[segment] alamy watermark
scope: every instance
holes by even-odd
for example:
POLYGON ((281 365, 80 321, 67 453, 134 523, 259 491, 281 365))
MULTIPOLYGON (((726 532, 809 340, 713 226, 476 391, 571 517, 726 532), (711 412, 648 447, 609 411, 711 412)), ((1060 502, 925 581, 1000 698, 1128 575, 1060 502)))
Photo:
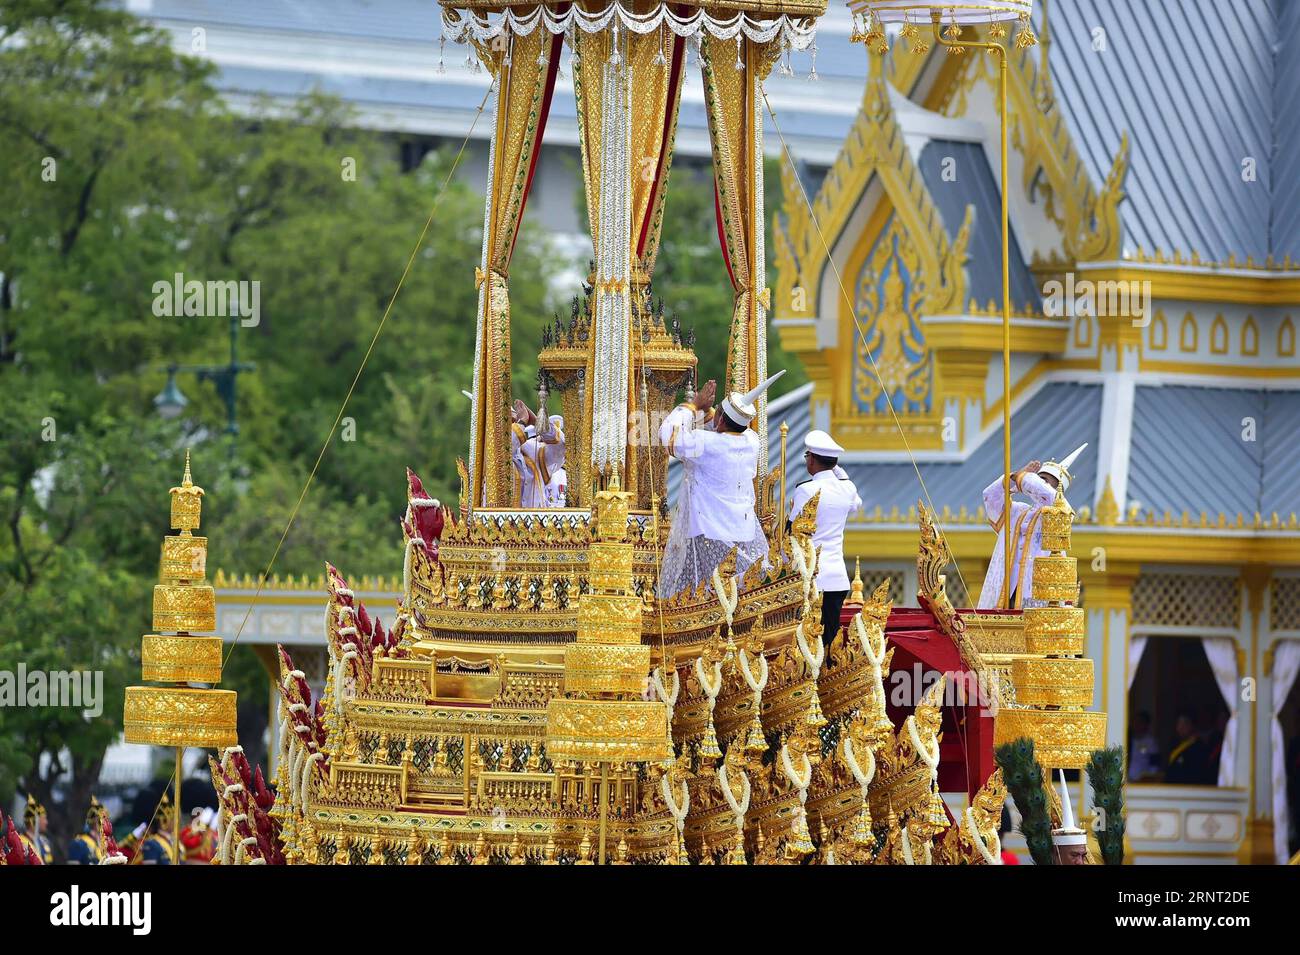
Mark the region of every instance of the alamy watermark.
POLYGON ((1087 279, 1076 280, 1074 272, 1066 272, 1064 282, 1054 279, 1043 284, 1043 309, 1046 317, 1069 317, 1082 316, 1131 318, 1135 327, 1147 327, 1151 320, 1151 281, 1117 280, 1095 281, 1087 279))
POLYGON ((20 662, 16 671, 0 670, 0 708, 23 707, 45 708, 66 707, 81 709, 84 717, 94 719, 103 713, 103 670, 28 670, 25 664, 20 662))
POLYGON ((156 317, 239 317, 242 327, 256 327, 260 322, 260 281, 202 281, 185 278, 183 273, 176 272, 171 281, 163 280, 155 282, 152 288, 154 295, 152 310, 156 317))

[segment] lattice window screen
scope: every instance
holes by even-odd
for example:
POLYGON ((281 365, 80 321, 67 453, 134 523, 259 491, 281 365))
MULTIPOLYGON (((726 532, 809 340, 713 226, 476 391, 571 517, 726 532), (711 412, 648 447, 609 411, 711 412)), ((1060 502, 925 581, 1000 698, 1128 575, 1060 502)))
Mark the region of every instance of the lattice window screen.
POLYGON ((1133 588, 1133 623, 1160 626, 1216 627, 1235 628, 1240 623, 1241 601, 1239 578, 1230 576, 1159 574, 1142 574, 1135 582, 1133 588))
MULTIPOLYGON (((910 602, 904 599, 904 587, 906 576, 905 568, 861 568, 861 575, 863 583, 864 596, 869 599, 874 591, 886 577, 890 577, 890 597, 895 606, 904 606, 910 602)), ((846 562, 851 580, 854 569, 851 559, 846 562)))
POLYGON ((962 584, 961 578, 958 574, 955 566, 951 565, 946 569, 944 585, 947 596, 952 606, 956 608, 966 608, 971 607, 979 600, 979 591, 968 594, 962 584))
POLYGON ((1274 578, 1270 584, 1270 610, 1269 617, 1271 630, 1300 630, 1300 578, 1274 578))

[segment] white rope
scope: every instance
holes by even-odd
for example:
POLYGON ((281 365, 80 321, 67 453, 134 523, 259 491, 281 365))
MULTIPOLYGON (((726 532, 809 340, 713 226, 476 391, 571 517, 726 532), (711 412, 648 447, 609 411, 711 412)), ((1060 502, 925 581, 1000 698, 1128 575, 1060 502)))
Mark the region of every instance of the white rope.
POLYGON ((768 683, 769 671, 769 666, 765 656, 761 652, 756 654, 759 664, 760 676, 755 680, 748 662, 747 654, 742 648, 738 654, 742 676, 749 688, 756 696, 760 696, 768 683))
POLYGON ((876 762, 873 751, 869 746, 866 751, 867 759, 867 768, 863 769, 857 757, 852 739, 846 735, 843 741, 842 751, 846 762, 853 776, 858 783, 865 799, 870 784, 874 777, 876 769, 876 762))
POLYGON ((307 811, 307 804, 310 791, 311 770, 315 763, 324 759, 325 754, 319 751, 310 754, 307 758, 302 761, 300 786, 299 791, 303 811, 307 811))
POLYGON ((799 621, 796 631, 796 643, 802 658, 809 668, 812 680, 816 681, 819 676, 820 670, 824 662, 826 649, 824 640, 817 638, 817 649, 815 653, 810 649, 804 633, 803 619, 799 621))
POLYGON ((932 777, 937 776, 939 760, 939 742, 936 735, 931 745, 924 744, 920 739, 914 715, 907 718, 906 724, 910 740, 919 757, 929 767, 932 777))
POLYGON ((725 619, 729 629, 733 625, 734 614, 738 604, 738 582, 734 576, 728 581, 724 582, 719 569, 715 567, 712 572, 712 582, 715 592, 724 611, 725 619))
POLYGON ((652 674, 652 683, 661 701, 665 702, 671 712, 679 697, 681 683, 680 678, 675 668, 672 675, 673 683, 671 691, 667 689, 663 681, 661 668, 656 667, 652 674))
POLYGON ((713 663, 713 675, 711 680, 706 676, 701 658, 697 657, 694 662, 695 674, 709 702, 710 710, 712 710, 715 702, 721 690, 723 682, 722 668, 720 663, 713 663))
MULTIPOLYGON (((348 662, 358 658, 357 644, 349 642, 342 646, 343 652, 335 664, 333 687, 335 712, 341 715, 343 711, 344 697, 344 673, 348 662)), ((346 628, 355 633, 355 628, 346 628)), ((344 631, 340 630, 340 634, 344 631)))

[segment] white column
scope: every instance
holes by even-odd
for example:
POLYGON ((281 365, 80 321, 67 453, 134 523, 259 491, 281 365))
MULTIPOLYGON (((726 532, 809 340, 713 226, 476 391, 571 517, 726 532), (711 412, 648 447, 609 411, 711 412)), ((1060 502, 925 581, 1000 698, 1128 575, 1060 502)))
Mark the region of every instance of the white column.
POLYGON ((1108 476, 1123 520, 1126 504, 1136 378, 1133 371, 1111 371, 1104 375, 1100 428, 1097 452, 1098 476, 1095 492, 1094 507, 1101 496, 1108 476))

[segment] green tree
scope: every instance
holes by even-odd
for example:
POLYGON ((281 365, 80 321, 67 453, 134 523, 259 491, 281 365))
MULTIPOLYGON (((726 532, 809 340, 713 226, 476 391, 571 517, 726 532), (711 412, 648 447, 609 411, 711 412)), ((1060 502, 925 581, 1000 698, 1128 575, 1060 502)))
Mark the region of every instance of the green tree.
MULTIPOLYGON (((183 447, 194 446, 195 477, 207 490, 204 531, 211 539, 209 566, 257 572, 269 561, 451 167, 452 156, 436 152, 412 173, 403 173, 390 139, 353 128, 348 112, 328 97, 307 96, 290 116, 234 116, 214 93, 209 65, 172 52, 167 37, 106 3, 8 2, 0 13, 0 354, 0 599, 0 669, 91 667, 104 672, 104 710, 91 721, 74 709, 0 709, 0 802, 29 790, 47 804, 59 850, 78 827, 108 744, 120 733, 122 687, 139 678, 138 637, 149 629, 148 596, 157 574, 158 541, 167 531, 167 488, 177 481, 183 447), (191 402, 180 421, 162 422, 151 407, 169 364, 225 361, 229 321, 223 317, 168 317, 155 314, 155 285, 186 279, 259 282, 260 321, 239 331, 241 356, 258 367, 239 381, 239 437, 233 472, 226 467, 225 409, 210 385, 182 379, 191 402)), ((476 300, 472 278, 481 243, 481 199, 453 176, 347 409, 348 427, 335 436, 276 561, 275 572, 317 575, 328 557, 350 574, 396 572, 408 463, 444 498, 453 495, 468 408, 460 392, 471 376, 476 300)), ((547 243, 526 229, 511 267, 519 377, 531 382, 541 318, 550 311, 547 243)), ((266 695, 245 653, 236 652, 226 676, 249 694, 266 695)))
MULTIPOLYGON (((686 327, 695 329, 700 378, 723 378, 729 337, 733 295, 717 231, 712 173, 710 168, 677 161, 670 172, 660 252, 656 267, 655 290, 686 327)), ((780 209, 782 196, 778 163, 773 159, 765 162, 764 199, 768 284, 774 282, 772 224, 780 209)), ((783 350, 768 317, 768 367, 773 371, 784 368, 788 372, 773 388, 771 397, 777 397, 807 381, 801 363, 783 350)))

